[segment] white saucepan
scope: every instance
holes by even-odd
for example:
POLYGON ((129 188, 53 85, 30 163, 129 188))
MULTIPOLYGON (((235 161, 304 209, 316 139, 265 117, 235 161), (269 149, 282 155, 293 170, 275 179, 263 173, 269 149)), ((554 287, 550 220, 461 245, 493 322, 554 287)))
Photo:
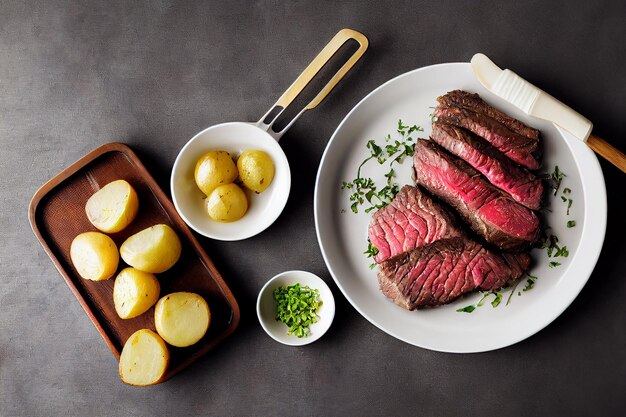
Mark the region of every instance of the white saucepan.
POLYGON ((342 29, 333 38, 261 119, 254 123, 236 122, 224 123, 212 126, 198 133, 182 148, 174 163, 171 178, 171 189, 174 205, 185 222, 194 230, 204 236, 223 241, 234 241, 249 238, 263 231, 278 218, 286 204, 290 192, 291 180, 289 163, 278 142, 281 137, 305 111, 315 108, 330 92, 360 58, 368 47, 368 39, 359 32, 349 29, 342 29), (204 201, 206 197, 195 184, 194 171, 196 163, 203 154, 212 150, 225 150, 235 157, 247 149, 255 149, 262 150, 269 154, 275 166, 275 174, 271 185, 263 193, 257 194, 248 191, 249 209, 242 219, 229 223, 220 223, 209 218, 204 201), (341 47, 349 40, 358 41, 359 47, 311 102, 305 107, 278 133, 271 129, 275 121, 341 47))

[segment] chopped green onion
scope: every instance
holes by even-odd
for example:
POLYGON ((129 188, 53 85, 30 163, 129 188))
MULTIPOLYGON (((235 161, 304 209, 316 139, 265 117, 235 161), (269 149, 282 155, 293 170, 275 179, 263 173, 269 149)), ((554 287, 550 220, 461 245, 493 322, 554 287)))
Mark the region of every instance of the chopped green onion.
POLYGON ((318 317, 317 313, 322 304, 318 289, 312 289, 307 286, 303 287, 298 283, 292 285, 279 287, 274 290, 273 296, 277 306, 276 315, 276 320, 281 322, 289 327, 288 334, 293 334, 300 338, 308 336, 310 333, 309 325, 318 321, 318 317))

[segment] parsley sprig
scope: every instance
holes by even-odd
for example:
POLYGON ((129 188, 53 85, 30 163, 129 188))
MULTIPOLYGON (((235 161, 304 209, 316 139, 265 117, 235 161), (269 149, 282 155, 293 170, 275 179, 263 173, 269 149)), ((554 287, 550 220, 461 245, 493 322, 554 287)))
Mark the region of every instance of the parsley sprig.
POLYGON ((357 170, 356 178, 349 182, 343 181, 340 188, 351 190, 350 199, 352 212, 358 213, 359 206, 363 206, 366 202, 370 205, 363 210, 367 212, 384 207, 390 203, 399 191, 399 185, 395 180, 396 174, 393 164, 401 164, 407 156, 413 157, 415 140, 411 135, 416 132, 422 132, 422 128, 416 125, 405 125, 399 118, 396 131, 400 138, 393 139, 390 133, 384 139, 384 144, 380 145, 373 139, 367 142, 366 147, 370 155, 362 161, 357 170), (383 176, 386 178, 384 187, 379 188, 371 177, 361 177, 361 170, 370 160, 375 160, 381 165, 389 161, 389 171, 383 176))
MULTIPOLYGON (((379 251, 369 240, 368 242, 368 246, 366 250, 363 253, 367 255, 367 259, 373 257, 379 253, 379 251)), ((376 265, 376 263, 372 263, 371 265, 370 263, 370 269, 373 269, 376 265)))
MULTIPOLYGON (((491 291, 481 292, 482 296, 478 302, 455 310, 458 312, 471 313, 478 308, 483 306, 491 295, 494 297, 490 303, 493 308, 499 307, 506 293, 510 290, 505 306, 509 305, 518 285, 520 281, 519 279, 513 284, 502 288, 498 291, 491 291)), ((523 290, 525 292, 533 289, 538 278, 529 274, 526 274, 527 279, 526 284, 523 290)), ((518 292, 518 296, 521 296, 521 292, 518 292)))
POLYGON ((289 328, 288 334, 293 334, 300 338, 308 336, 310 333, 309 325, 318 321, 318 311, 322 304, 318 289, 312 289, 307 286, 303 287, 298 283, 288 286, 282 286, 275 289, 273 293, 274 299, 277 303, 276 320, 286 324, 289 328))
POLYGON ((554 190, 554 196, 557 196, 558 191, 564 178, 566 176, 559 168, 556 164, 554 170, 550 176, 550 178, 552 181, 552 187, 554 190))

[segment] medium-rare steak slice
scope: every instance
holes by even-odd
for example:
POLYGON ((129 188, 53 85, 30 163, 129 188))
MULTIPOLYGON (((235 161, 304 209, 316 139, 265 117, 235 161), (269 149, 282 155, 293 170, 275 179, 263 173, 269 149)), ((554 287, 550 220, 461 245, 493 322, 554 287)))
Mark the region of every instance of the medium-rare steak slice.
POLYGON ((458 107, 450 107, 439 105, 435 110, 434 115, 439 122, 451 124, 467 129, 484 139, 512 160, 532 170, 537 170, 540 166, 538 159, 541 155, 541 149, 539 140, 528 138, 512 131, 496 120, 485 115, 466 109, 458 107))
POLYGON ((453 238, 440 240, 391 258, 381 264, 377 275, 381 291, 398 305, 410 310, 449 303, 463 294, 477 289, 494 290, 501 288, 508 282, 519 279, 529 267, 530 259, 528 253, 506 253, 500 254, 484 247, 469 238, 453 238))
POLYGON ((481 173, 495 186, 506 192, 516 201, 531 209, 536 210, 540 209, 543 190, 543 186, 541 180, 527 170, 517 165, 484 140, 463 129, 453 125, 436 122, 432 126, 431 139, 451 153, 464 160, 481 173))
POLYGON ((398 193, 391 203, 377 211, 373 216, 368 229, 369 240, 378 250, 378 254, 374 256, 375 263, 379 263, 391 257, 440 239, 460 236, 464 236, 464 232, 460 228, 457 221, 451 211, 439 204, 434 202, 431 197, 415 186, 405 185, 398 193))
POLYGON ((416 181, 430 192, 453 206, 472 228, 487 241, 505 250, 522 250, 528 248, 538 239, 540 232, 540 220, 533 211, 517 203, 509 196, 486 181, 479 172, 463 161, 448 153, 433 141, 418 138, 414 154, 414 165, 416 181))
POLYGON ((488 104, 477 94, 459 90, 455 90, 437 98, 438 102, 447 107, 455 106, 467 109, 494 119, 511 130, 530 139, 539 140, 540 136, 540 131, 526 125, 520 121, 493 107, 488 104))

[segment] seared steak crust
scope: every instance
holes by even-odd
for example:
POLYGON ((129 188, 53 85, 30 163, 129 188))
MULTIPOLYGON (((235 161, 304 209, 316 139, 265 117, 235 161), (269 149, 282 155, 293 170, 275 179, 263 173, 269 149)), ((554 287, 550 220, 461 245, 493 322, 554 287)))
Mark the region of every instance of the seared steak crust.
POLYGON ((377 277, 382 292, 397 304, 410 310, 449 303, 463 294, 477 289, 494 290, 520 278, 529 265, 530 257, 527 253, 499 254, 482 246, 473 240, 462 237, 448 239, 443 239, 391 258, 381 264, 377 277))
POLYGON ((540 131, 531 127, 491 106, 484 101, 478 94, 466 92, 461 90, 455 90, 437 98, 438 102, 447 107, 461 107, 489 117, 494 119, 514 132, 533 140, 539 140, 540 136, 540 131))
POLYGON ((435 122, 432 129, 431 139, 451 153, 464 160, 486 177, 493 185, 508 193, 513 199, 531 209, 536 210, 540 209, 543 192, 543 186, 541 180, 527 170, 514 163, 495 148, 484 140, 466 130, 453 125, 435 122))
POLYGON ((541 155, 540 141, 537 139, 532 139, 514 132, 496 120, 488 116, 464 108, 452 106, 451 107, 439 105, 435 110, 434 114, 437 118, 437 121, 458 126, 466 129, 483 138, 488 142, 513 161, 534 171, 540 167, 539 159, 541 155))

